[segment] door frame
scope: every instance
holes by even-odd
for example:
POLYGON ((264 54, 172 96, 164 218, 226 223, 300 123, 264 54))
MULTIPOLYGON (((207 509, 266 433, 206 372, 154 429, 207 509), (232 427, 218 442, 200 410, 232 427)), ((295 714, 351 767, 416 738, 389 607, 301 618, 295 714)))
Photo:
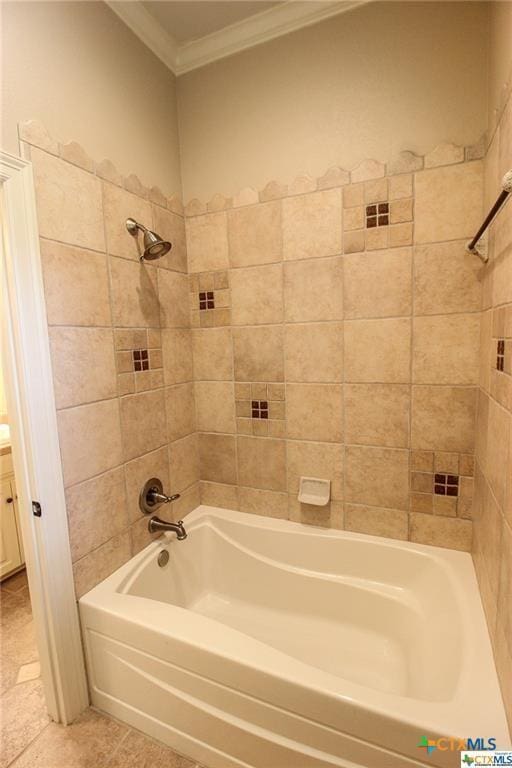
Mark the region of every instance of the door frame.
POLYGON ((89 705, 88 692, 74 584, 55 402, 41 264, 32 166, 31 162, 0 150, 0 177, 2 213, 2 228, 0 235, 2 350, 7 404, 11 429, 13 461, 19 502, 19 510, 29 586, 47 708, 52 719, 66 724, 71 722, 89 705), (41 505, 41 517, 33 515, 33 501, 41 505))

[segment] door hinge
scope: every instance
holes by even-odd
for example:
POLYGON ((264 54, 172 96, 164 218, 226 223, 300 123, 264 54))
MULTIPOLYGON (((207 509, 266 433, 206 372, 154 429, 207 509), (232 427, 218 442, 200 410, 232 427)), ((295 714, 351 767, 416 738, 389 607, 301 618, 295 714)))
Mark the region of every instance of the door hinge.
POLYGON ((37 517, 41 517, 42 515, 42 510, 41 505, 40 503, 36 501, 32 501, 32 505, 33 515, 37 517))

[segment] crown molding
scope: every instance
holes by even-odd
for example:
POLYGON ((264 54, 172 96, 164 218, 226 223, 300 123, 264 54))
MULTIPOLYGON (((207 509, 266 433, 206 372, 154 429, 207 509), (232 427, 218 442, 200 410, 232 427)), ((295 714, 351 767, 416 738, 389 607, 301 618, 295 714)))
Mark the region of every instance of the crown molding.
POLYGON ((121 0, 116 1, 110 0, 104 0, 109 7, 134 33, 173 73, 177 74, 179 46, 175 38, 168 34, 164 29, 139 1, 121 0))
POLYGON ((258 45, 301 28, 306 27, 365 4, 371 0, 317 0, 307 3, 300 3, 289 0, 283 4, 254 15, 194 41, 180 45, 151 15, 138 0, 126 0, 118 1, 106 0, 107 4, 174 74, 180 75, 241 51, 258 45))

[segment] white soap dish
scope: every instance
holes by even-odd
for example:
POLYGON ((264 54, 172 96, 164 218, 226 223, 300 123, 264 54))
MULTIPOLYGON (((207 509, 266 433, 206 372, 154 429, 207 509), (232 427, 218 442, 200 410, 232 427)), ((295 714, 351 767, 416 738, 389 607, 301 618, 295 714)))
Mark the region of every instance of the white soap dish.
POLYGON ((300 477, 300 485, 298 498, 299 502, 312 505, 321 506, 327 505, 330 499, 330 480, 306 477, 300 477))

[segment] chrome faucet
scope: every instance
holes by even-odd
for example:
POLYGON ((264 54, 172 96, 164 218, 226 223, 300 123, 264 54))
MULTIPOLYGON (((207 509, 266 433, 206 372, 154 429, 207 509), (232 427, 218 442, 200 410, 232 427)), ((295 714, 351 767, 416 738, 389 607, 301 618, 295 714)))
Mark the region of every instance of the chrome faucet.
POLYGON ((148 530, 150 533, 163 532, 175 532, 179 541, 183 540, 187 537, 187 533, 181 520, 176 523, 168 523, 155 516, 153 516, 148 523, 148 530))
MULTIPOLYGON (((180 498, 180 494, 166 495, 163 491, 163 486, 161 481, 157 478, 150 478, 144 485, 140 493, 139 500, 139 506, 142 512, 146 514, 151 514, 157 510, 162 504, 170 503, 180 498)), ((150 533, 171 531, 176 533, 178 540, 183 540, 187 537, 187 533, 181 520, 176 523, 167 522, 154 515, 148 522, 148 529, 150 533)))

